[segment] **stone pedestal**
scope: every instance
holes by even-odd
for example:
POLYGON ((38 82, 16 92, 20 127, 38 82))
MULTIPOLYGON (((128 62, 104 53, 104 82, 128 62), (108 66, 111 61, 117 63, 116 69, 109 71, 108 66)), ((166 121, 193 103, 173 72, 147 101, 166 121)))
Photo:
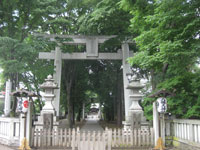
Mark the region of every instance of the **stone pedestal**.
POLYGON ((57 85, 55 82, 54 84, 54 80, 50 74, 45 81, 40 87, 45 89, 45 93, 44 97, 45 101, 45 105, 44 105, 40 114, 40 116, 38 116, 38 121, 33 124, 36 126, 36 129, 48 129, 57 128, 59 124, 58 119, 56 116, 56 112, 54 107, 53 104, 52 105, 55 96, 54 93, 54 89, 57 89, 57 85))

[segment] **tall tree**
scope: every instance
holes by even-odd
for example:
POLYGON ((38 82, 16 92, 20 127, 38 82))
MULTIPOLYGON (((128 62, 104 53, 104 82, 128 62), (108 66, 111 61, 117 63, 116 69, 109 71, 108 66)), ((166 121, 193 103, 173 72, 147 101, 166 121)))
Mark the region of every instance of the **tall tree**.
POLYGON ((122 0, 120 5, 134 16, 131 20, 131 31, 136 35, 135 40, 138 47, 139 51, 129 62, 134 66, 139 66, 141 69, 146 70, 150 73, 152 81, 152 90, 163 89, 163 88, 176 93, 176 97, 169 99, 169 110, 180 117, 200 117, 200 114, 194 113, 192 116, 191 110, 199 110, 198 103, 198 95, 191 90, 193 85, 193 80, 197 80, 196 72, 194 70, 194 66, 196 65, 199 58, 199 26, 200 22, 199 15, 199 10, 200 2, 196 0, 179 0, 175 1, 171 0, 144 0, 140 1, 138 0, 134 1, 122 0))

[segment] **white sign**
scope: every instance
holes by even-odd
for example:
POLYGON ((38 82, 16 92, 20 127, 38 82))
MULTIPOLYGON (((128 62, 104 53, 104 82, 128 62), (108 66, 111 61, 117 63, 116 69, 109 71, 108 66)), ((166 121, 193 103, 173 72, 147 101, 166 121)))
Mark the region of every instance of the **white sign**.
POLYGON ((18 112, 22 113, 26 113, 28 111, 28 107, 29 103, 27 98, 23 97, 18 97, 17 100, 18 100, 17 111, 18 112))

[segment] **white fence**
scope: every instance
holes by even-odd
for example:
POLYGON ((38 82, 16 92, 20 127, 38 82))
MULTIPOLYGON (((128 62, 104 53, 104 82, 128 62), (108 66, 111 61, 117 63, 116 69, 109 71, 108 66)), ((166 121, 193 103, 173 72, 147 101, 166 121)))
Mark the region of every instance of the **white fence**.
POLYGON ((19 118, 12 118, 0 117, 0 143, 8 145, 19 145, 20 133, 20 122, 19 118))
POLYGON ((32 146, 38 148, 48 148, 52 147, 61 148, 68 148, 73 150, 77 148, 78 148, 78 150, 110 150, 113 148, 121 148, 119 149, 126 148, 141 147, 146 148, 153 147, 154 143, 154 137, 153 130, 152 128, 150 129, 139 129, 131 130, 113 129, 115 130, 108 129, 103 132, 88 131, 84 132, 84 131, 80 132, 79 129, 75 130, 68 129, 48 130, 35 130, 33 133, 32 146))
POLYGON ((174 132, 174 136, 183 140, 186 140, 192 142, 200 143, 200 120, 183 119, 175 119, 173 120, 174 132))

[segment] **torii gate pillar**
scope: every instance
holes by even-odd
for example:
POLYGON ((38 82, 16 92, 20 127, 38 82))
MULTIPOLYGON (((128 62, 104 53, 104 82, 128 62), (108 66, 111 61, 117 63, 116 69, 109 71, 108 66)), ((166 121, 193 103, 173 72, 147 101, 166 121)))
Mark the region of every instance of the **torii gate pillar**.
POLYGON ((123 56, 122 60, 123 70, 123 80, 124 92, 124 96, 125 112, 125 122, 123 122, 123 123, 126 129, 126 126, 130 126, 129 123, 130 122, 129 119, 129 112, 128 114, 130 106, 130 101, 129 94, 130 96, 130 91, 131 90, 127 89, 128 84, 127 73, 131 73, 130 65, 127 61, 127 60, 130 56, 128 55, 130 54, 129 49, 129 44, 127 43, 122 43, 122 55, 123 53, 122 57, 123 56))
POLYGON ((55 54, 54 65, 55 69, 54 67, 54 73, 53 77, 56 84, 57 82, 58 86, 58 89, 55 89, 54 92, 55 96, 54 101, 54 107, 56 111, 56 116, 59 116, 60 104, 60 95, 61 83, 61 79, 62 63, 62 53, 60 49, 60 47, 56 47, 55 50, 55 54))

